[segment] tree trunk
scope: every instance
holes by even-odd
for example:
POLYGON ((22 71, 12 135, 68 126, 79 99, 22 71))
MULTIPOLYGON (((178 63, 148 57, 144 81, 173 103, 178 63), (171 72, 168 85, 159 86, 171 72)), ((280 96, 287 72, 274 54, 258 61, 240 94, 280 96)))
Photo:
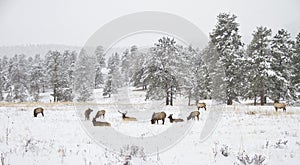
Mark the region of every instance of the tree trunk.
POLYGON ((232 105, 233 103, 232 99, 230 97, 227 101, 227 105, 232 105))
POLYGON ((265 101, 264 98, 265 98, 264 94, 264 90, 263 89, 260 93, 260 97, 261 105, 264 105, 265 101))
POLYGON ((255 94, 254 99, 254 104, 256 107, 257 102, 257 98, 255 94))
POLYGON ((171 89, 170 100, 170 105, 173 106, 173 87, 171 85, 171 89))
POLYGON ((167 92, 166 97, 166 105, 169 105, 169 92, 167 92))

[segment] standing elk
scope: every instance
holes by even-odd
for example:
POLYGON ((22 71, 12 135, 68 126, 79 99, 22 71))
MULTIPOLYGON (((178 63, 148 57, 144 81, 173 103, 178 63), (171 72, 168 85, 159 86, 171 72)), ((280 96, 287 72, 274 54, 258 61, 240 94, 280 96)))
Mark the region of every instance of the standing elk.
POLYGON ((204 108, 206 112, 206 103, 198 103, 197 105, 198 111, 200 108, 204 108))
POLYGON ((106 122, 96 121, 96 120, 95 116, 92 120, 93 126, 110 126, 112 125, 108 122, 106 122))
POLYGON ((286 104, 284 103, 280 103, 277 101, 274 102, 274 107, 277 113, 278 108, 279 109, 283 109, 283 112, 286 112, 286 104))
POLYGON ((191 112, 189 116, 188 115, 187 120, 193 119, 194 121, 196 116, 199 121, 199 117, 200 113, 199 111, 194 111, 192 112, 191 112))
POLYGON ((85 120, 89 120, 90 114, 93 110, 89 108, 84 112, 85 118, 85 120))
POLYGON ((44 112, 43 114, 44 109, 40 107, 37 108, 35 108, 34 111, 34 117, 38 117, 37 116, 40 112, 44 118, 44 112))
POLYGON ((95 117, 96 118, 103 116, 104 119, 106 111, 105 110, 101 110, 99 111, 98 111, 95 117))
POLYGON ((172 115, 173 117, 173 114, 171 114, 167 117, 170 119, 170 123, 176 122, 175 123, 179 122, 183 122, 185 120, 181 119, 173 119, 172 115))
POLYGON ((122 114, 122 117, 123 121, 137 121, 137 119, 133 117, 130 117, 126 116, 127 112, 127 111, 124 113, 122 113, 122 112, 118 110, 118 112, 122 114))
POLYGON ((159 112, 157 113, 153 113, 151 120, 151 124, 155 124, 156 121, 158 125, 158 120, 162 120, 162 123, 163 125, 166 117, 166 113, 164 112, 159 112))

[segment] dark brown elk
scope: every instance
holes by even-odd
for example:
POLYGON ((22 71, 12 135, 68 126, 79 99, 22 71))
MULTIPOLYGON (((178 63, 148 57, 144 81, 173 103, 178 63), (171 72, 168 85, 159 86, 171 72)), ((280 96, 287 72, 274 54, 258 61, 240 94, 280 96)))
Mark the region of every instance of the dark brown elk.
POLYGON ((198 111, 200 108, 204 108, 206 112, 206 103, 198 103, 197 105, 198 111))
POLYGON ((191 112, 189 116, 188 115, 187 120, 193 119, 194 121, 196 116, 199 121, 199 117, 200 113, 199 111, 194 111, 192 112, 191 112))
POLYGON ((173 114, 171 114, 167 117, 170 119, 170 123, 176 122, 175 123, 179 122, 183 122, 185 120, 181 119, 173 119, 173 114))
POLYGON ((153 113, 151 120, 151 124, 155 124, 156 121, 158 125, 158 120, 162 120, 162 123, 163 125, 166 117, 166 113, 164 112, 159 112, 157 113, 153 113))
POLYGON ((40 112, 44 118, 44 112, 43 114, 44 109, 40 107, 37 108, 35 108, 34 111, 34 117, 38 117, 37 116, 40 112))
POLYGON ((112 125, 108 122, 106 122, 96 121, 96 120, 95 116, 92 120, 93 126, 110 126, 112 125))
POLYGON ((279 109, 283 109, 283 112, 286 112, 286 104, 284 103, 280 103, 277 101, 274 102, 274 107, 277 113, 278 108, 279 109))
POLYGON ((123 121, 137 121, 137 119, 133 117, 129 117, 127 115, 126 117, 127 111, 125 113, 121 112, 118 110, 118 112, 122 114, 122 117, 123 121))
POLYGON ((93 110, 89 108, 85 111, 84 116, 85 114, 85 120, 89 120, 90 114, 93 110))
POLYGON ((103 116, 104 119, 106 111, 105 110, 101 110, 99 111, 98 111, 95 117, 96 118, 103 116))

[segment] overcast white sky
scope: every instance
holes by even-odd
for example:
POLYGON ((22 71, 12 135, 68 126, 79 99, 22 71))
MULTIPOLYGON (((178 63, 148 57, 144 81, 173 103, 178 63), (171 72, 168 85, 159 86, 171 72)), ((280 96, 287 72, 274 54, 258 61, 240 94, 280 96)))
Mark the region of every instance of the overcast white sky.
POLYGON ((300 32, 300 0, 201 0, 0 0, 0 46, 4 46, 25 44, 61 44, 83 46, 89 37, 99 28, 106 23, 114 19, 127 14, 143 11, 158 11, 167 12, 181 16, 192 22, 202 30, 207 35, 213 28, 216 23, 216 16, 221 12, 229 12, 238 16, 237 20, 240 25, 240 33, 243 37, 243 41, 247 43, 251 40, 251 35, 257 26, 263 25, 272 28, 274 34, 279 28, 285 28, 291 33, 293 37, 300 32))

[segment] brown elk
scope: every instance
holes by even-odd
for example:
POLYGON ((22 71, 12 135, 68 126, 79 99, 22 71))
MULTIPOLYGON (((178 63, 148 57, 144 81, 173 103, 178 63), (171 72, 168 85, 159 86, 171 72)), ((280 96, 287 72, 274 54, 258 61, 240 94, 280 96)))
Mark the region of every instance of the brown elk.
POLYGON ((159 112, 157 113, 153 113, 151 120, 151 124, 155 124, 156 121, 158 125, 158 120, 162 120, 162 123, 163 125, 166 117, 166 113, 164 112, 159 112))
POLYGON ((38 117, 37 116, 40 112, 44 118, 44 112, 43 114, 44 109, 40 107, 37 108, 35 108, 34 111, 34 117, 38 117))
POLYGON ((181 119, 173 119, 172 115, 173 117, 173 114, 171 114, 167 117, 170 119, 170 123, 176 122, 175 123, 179 122, 183 122, 185 120, 181 119))
POLYGON ((84 112, 85 118, 85 120, 89 120, 90 114, 93 110, 89 108, 84 112))
POLYGON ((105 112, 107 111, 103 110, 99 110, 101 111, 98 111, 95 117, 96 118, 103 116, 104 119, 105 115, 105 112))
POLYGON ((283 109, 283 112, 286 112, 286 104, 284 103, 280 103, 276 100, 275 99, 274 106, 274 107, 277 113, 278 108, 279 109, 283 109))
POLYGON ((112 125, 108 122, 106 122, 96 121, 96 120, 95 116, 92 120, 93 126, 110 126, 112 125))
POLYGON ((206 103, 198 103, 197 105, 198 111, 200 108, 204 108, 206 112, 206 103))
POLYGON ((188 115, 187 120, 193 119, 194 121, 196 116, 199 121, 199 117, 200 113, 199 111, 194 111, 192 112, 191 112, 189 116, 188 115))
POLYGON ((137 121, 137 119, 133 117, 130 117, 126 116, 127 112, 127 111, 124 113, 118 110, 118 112, 122 114, 122 117, 123 121, 137 121))

